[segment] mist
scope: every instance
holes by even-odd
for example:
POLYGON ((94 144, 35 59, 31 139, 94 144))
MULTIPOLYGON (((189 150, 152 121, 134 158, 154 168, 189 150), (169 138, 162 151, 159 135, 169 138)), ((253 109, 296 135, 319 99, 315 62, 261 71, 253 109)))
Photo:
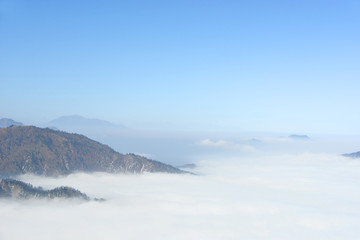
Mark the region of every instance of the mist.
POLYGON ((303 133, 297 134, 307 134, 310 140, 295 140, 287 137, 295 132, 243 132, 231 131, 227 132, 209 131, 142 130, 113 126, 105 126, 91 125, 91 127, 84 126, 80 127, 67 125, 59 125, 57 129, 68 132, 82 134, 92 139, 109 146, 120 153, 134 153, 152 159, 177 166, 199 160, 199 159, 216 157, 221 158, 226 157, 241 157, 269 155, 275 155, 287 153, 296 154, 309 153, 341 154, 360 150, 358 140, 360 136, 354 135, 303 133))
POLYGON ((250 148, 236 147, 242 141, 220 140, 195 141, 191 147, 201 148, 204 154, 195 155, 191 158, 197 166, 193 171, 198 175, 182 174, 167 174, 115 175, 103 173, 88 174, 82 173, 73 174, 65 177, 49 178, 31 175, 18 176, 20 180, 49 189, 62 185, 71 186, 93 197, 104 197, 106 202, 81 202, 69 200, 59 201, 34 200, 30 201, 0 201, 0 239, 164 239, 330 239, 356 239, 360 234, 358 223, 360 219, 360 193, 358 189, 360 182, 360 161, 343 157, 329 149, 329 153, 305 151, 301 152, 309 143, 268 138, 261 142, 275 142, 279 150, 271 152, 254 147, 250 148), (211 154, 214 147, 218 154, 211 154), (220 154, 225 152, 232 152, 232 154, 220 154), (284 149, 280 153, 281 143, 284 149))

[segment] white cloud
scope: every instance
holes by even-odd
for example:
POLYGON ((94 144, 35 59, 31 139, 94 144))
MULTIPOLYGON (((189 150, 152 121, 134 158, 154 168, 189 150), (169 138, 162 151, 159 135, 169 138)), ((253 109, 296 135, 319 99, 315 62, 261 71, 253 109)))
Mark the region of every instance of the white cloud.
POLYGON ((93 197, 105 197, 108 201, 83 203, 62 201, 52 202, 42 201, 38 202, 0 201, 0 239, 34 239, 38 240, 49 239, 125 239, 164 239, 169 240, 192 239, 296 239, 325 239, 329 240, 340 239, 360 239, 358 224, 360 217, 360 193, 358 189, 360 181, 360 163, 354 160, 330 155, 308 154, 292 155, 287 154, 268 157, 203 159, 199 164, 199 176, 164 174, 124 175, 113 175, 104 173, 90 174, 81 173, 59 178, 48 178, 26 175, 19 179, 47 188, 51 188, 61 185, 73 186, 93 197))
POLYGON ((255 148, 249 145, 236 143, 234 142, 222 140, 221 139, 216 141, 214 141, 210 139, 206 139, 196 142, 196 145, 204 147, 215 148, 233 150, 247 151, 251 151, 255 150, 255 148))

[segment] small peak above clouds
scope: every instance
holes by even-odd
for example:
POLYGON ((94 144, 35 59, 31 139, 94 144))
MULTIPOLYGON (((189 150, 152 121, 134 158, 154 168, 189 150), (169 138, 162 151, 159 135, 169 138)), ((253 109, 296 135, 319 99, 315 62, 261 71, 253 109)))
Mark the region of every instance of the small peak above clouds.
POLYGON ((296 140, 310 140, 310 137, 308 135, 304 135, 292 134, 293 135, 289 135, 288 138, 296 140))
POLYGON ((343 154, 341 155, 345 157, 356 158, 360 158, 360 151, 356 152, 343 154))

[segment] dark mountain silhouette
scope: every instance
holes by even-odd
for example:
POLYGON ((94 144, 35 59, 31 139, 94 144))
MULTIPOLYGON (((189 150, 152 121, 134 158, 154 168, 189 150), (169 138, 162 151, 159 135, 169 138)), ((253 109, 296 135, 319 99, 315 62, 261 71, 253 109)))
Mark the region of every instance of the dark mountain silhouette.
POLYGON ((32 198, 41 199, 70 198, 75 198, 83 200, 90 200, 90 198, 85 194, 75 189, 70 187, 66 187, 62 186, 51 190, 45 190, 40 187, 35 187, 30 184, 20 181, 12 179, 3 179, 0 183, 0 197, 6 198, 19 199, 30 199, 32 198))
POLYGON ((360 158, 360 151, 358 152, 343 154, 342 155, 342 156, 354 158, 360 158))
POLYGON ((14 121, 14 120, 7 118, 4 118, 0 119, 0 128, 6 128, 12 126, 23 126, 23 123, 14 121))
POLYGON ((64 175, 80 171, 87 172, 132 173, 153 172, 182 173, 184 172, 169 165, 132 154, 120 154, 109 147, 105 145, 78 134, 72 134, 47 128, 41 128, 30 126, 15 126, 7 128, 0 128, 0 176, 8 176, 29 173, 51 176, 64 175))

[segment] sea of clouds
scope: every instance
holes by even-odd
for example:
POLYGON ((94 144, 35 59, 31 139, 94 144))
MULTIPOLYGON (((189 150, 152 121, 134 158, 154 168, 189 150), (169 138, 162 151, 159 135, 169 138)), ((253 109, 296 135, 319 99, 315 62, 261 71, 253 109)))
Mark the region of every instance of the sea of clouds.
POLYGON ((62 185, 71 186, 93 197, 107 198, 106 202, 50 201, 20 201, 0 200, 0 239, 6 240, 19 239, 47 240, 52 239, 121 239, 125 240, 146 239, 166 240, 201 239, 213 240, 222 239, 312 239, 316 240, 349 239, 360 239, 360 218, 360 160, 345 158, 335 154, 305 153, 291 154, 256 154, 252 156, 230 157, 199 157, 196 162, 198 167, 192 170, 198 175, 184 174, 180 175, 172 174, 114 175, 104 173, 88 174, 80 173, 58 178, 47 178, 29 175, 19 177, 20 180, 49 189, 62 185))

